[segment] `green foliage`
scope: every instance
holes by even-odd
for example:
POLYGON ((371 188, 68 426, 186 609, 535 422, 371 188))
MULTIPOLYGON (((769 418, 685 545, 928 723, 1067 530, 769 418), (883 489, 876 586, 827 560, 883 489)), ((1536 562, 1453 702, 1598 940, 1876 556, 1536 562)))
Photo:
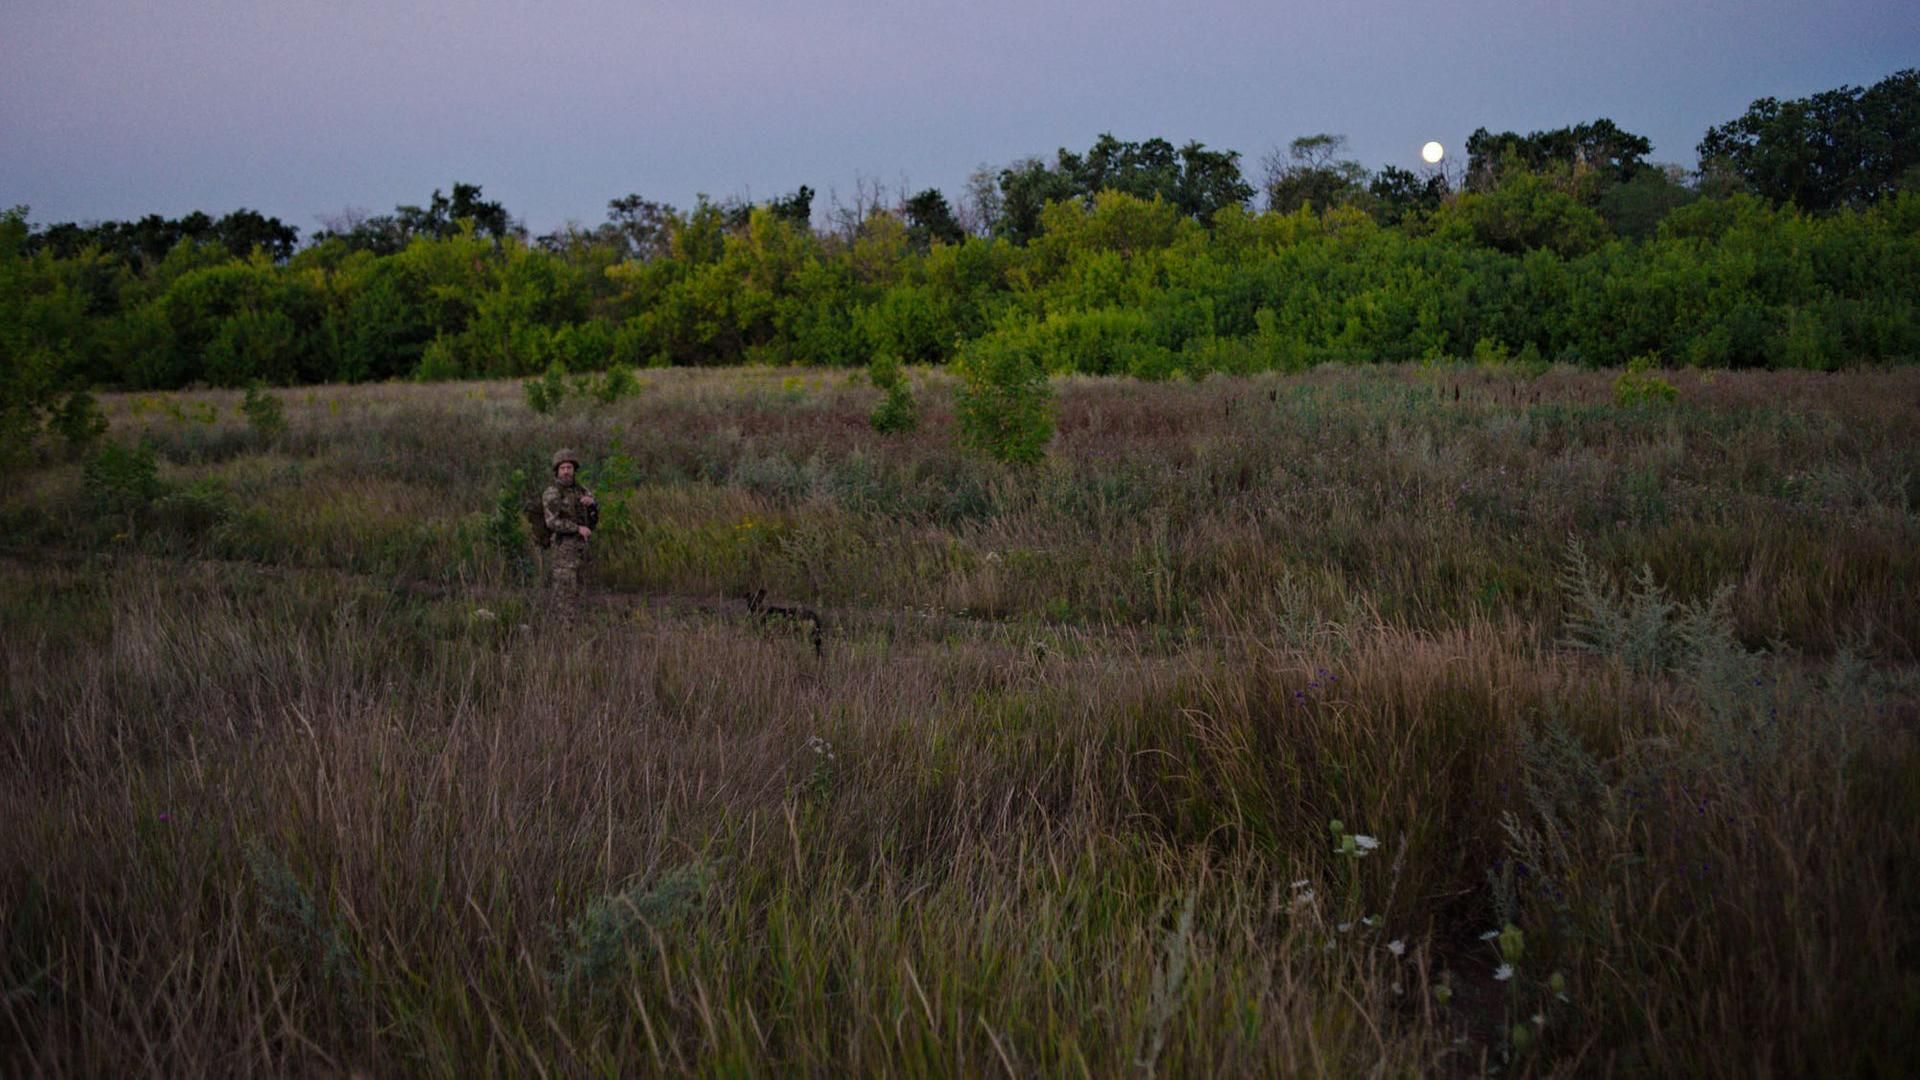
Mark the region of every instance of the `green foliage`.
POLYGON ((540 378, 525 381, 522 386, 527 403, 537 414, 550 414, 561 405, 568 393, 565 367, 555 360, 540 378))
MULTIPOLYGON (((224 243, 143 225, 142 239, 102 249, 59 229, 36 233, 17 209, 0 226, 0 428, 9 460, 29 460, 51 422, 86 387, 165 388, 394 379, 536 378, 556 364, 579 377, 570 393, 620 393, 621 377, 598 383, 588 374, 622 367, 759 363, 857 366, 884 352, 911 364, 940 365, 1011 323, 1047 371, 1174 376, 1470 355, 1482 339, 1555 363, 1610 368, 1651 352, 1691 366, 1824 368, 1920 358, 1920 194, 1884 184, 1817 217, 1646 164, 1642 140, 1603 121, 1529 135, 1476 133, 1469 190, 1455 194, 1444 176, 1388 168, 1373 177, 1342 157, 1340 136, 1308 135, 1269 162, 1267 213, 1252 212, 1236 154, 1153 139, 1133 144, 1105 134, 1088 150, 984 173, 961 209, 930 188, 890 210, 871 200, 815 233, 809 188, 758 207, 703 199, 688 213, 632 196, 611 203, 606 224, 523 242, 476 186, 336 230, 283 261, 266 250, 238 258, 224 243)), ((1904 136, 1873 126, 1898 115, 1899 76, 1847 106, 1893 110, 1835 133, 1892 161, 1904 136)))
POLYGON ((248 386, 242 401, 241 410, 255 434, 264 442, 273 443, 285 434, 287 427, 283 406, 280 400, 257 382, 248 386))
POLYGON ((937 189, 926 189, 907 200, 904 206, 904 212, 908 222, 908 237, 910 246, 919 251, 927 251, 934 243, 957 244, 964 241, 966 235, 943 194, 937 189))
POLYGON ((422 350, 420 363, 413 373, 414 380, 421 382, 438 382, 462 378, 462 370, 450 340, 442 337, 437 337, 422 350))
POLYGON ((919 422, 918 405, 903 375, 899 358, 891 354, 876 355, 869 367, 869 378, 874 386, 884 391, 884 398, 869 418, 870 425, 876 431, 885 434, 905 433, 916 429, 919 422))
POLYGON ((1653 147, 1649 139, 1620 129, 1610 119, 1602 119, 1565 128, 1533 132, 1523 136, 1511 131, 1494 134, 1480 127, 1467 140, 1469 187, 1477 191, 1492 190, 1517 173, 1589 171, 1607 183, 1627 182, 1639 173, 1653 147))
POLYGON ((633 954, 647 945, 650 935, 665 930, 696 913, 713 884, 714 867, 697 862, 671 868, 650 882, 640 883, 620 893, 594 898, 581 913, 569 921, 564 934, 559 966, 551 978, 563 989, 573 992, 596 992, 628 964, 633 954))
POLYGON ((362 988, 363 973, 350 947, 346 928, 322 909, 308 889, 278 854, 263 846, 250 846, 246 852, 246 862, 265 915, 264 925, 284 953, 296 966, 312 969, 343 1003, 350 1006, 362 988))
POLYGON ((1743 116, 1710 129, 1697 147, 1705 172, 1727 176, 1762 197, 1815 213, 1843 207, 1863 208, 1920 184, 1920 79, 1920 69, 1908 68, 1864 89, 1846 86, 1788 102, 1770 97, 1755 100, 1743 116))
POLYGON ((82 451, 93 445, 107 430, 108 422, 93 395, 84 391, 75 391, 68 394, 53 412, 48 421, 48 428, 62 438, 70 451, 82 451))
POLYGON ((1671 403, 1678 398, 1678 389, 1658 374, 1658 357, 1650 354, 1633 359, 1613 383, 1614 403, 1623 407, 1644 406, 1671 403))
POLYGON ((1700 195, 1683 183, 1681 175, 1658 168, 1642 168, 1626 181, 1606 186, 1595 202, 1595 208, 1616 235, 1644 240, 1655 234, 1661 222, 1676 210, 1694 202, 1700 195))
POLYGON ((1276 152, 1268 158, 1265 189, 1269 210, 1280 213, 1291 213, 1304 208, 1317 211, 1353 204, 1368 194, 1367 171, 1359 162, 1339 157, 1347 148, 1346 136, 1322 133, 1293 139, 1284 157, 1276 152))
POLYGON ((27 255, 29 234, 24 206, 0 212, 0 469, 28 461, 37 440, 49 427, 75 447, 90 443, 104 428, 91 398, 85 391, 85 364, 94 325, 89 322, 85 263, 61 263, 48 254, 27 255))
POLYGON ((610 405, 639 393, 642 387, 630 367, 623 364, 615 364, 603 373, 589 381, 585 392, 601 405, 610 405))
MULTIPOLYGON (((497 493, 486 521, 485 529, 488 542, 522 580, 531 580, 534 568, 529 545, 534 538, 530 533, 528 497, 529 488, 528 475, 525 469, 516 469, 497 493)), ((546 537, 542 526, 541 538, 546 537)))
POLYGON ((1607 229, 1602 217, 1543 175, 1524 171, 1508 174, 1499 186, 1487 192, 1466 194, 1439 215, 1437 228, 1444 234, 1453 234, 1452 226, 1461 225, 1473 242, 1513 255, 1543 248, 1568 259, 1596 250, 1606 239, 1607 229))
POLYGON ((1622 593, 1586 553, 1578 539, 1569 542, 1567 561, 1559 581, 1572 609, 1565 620, 1568 644, 1603 656, 1617 658, 1630 669, 1642 673, 1660 672, 1671 662, 1675 648, 1671 618, 1677 607, 1655 581, 1650 567, 1642 565, 1630 591, 1622 593))
POLYGON ((107 443, 84 461, 82 471, 84 493, 88 505, 97 519, 120 525, 123 532, 133 536, 150 516, 155 502, 168 491, 157 475, 157 458, 151 446, 144 443, 130 448, 119 443, 107 443))
POLYGON ((1176 150, 1170 142, 1156 137, 1140 143, 1126 142, 1103 133, 1084 156, 1060 148, 1052 167, 1034 158, 999 172, 1002 214, 994 226, 995 233, 1024 244, 1041 234, 1041 217, 1050 203, 1072 200, 1090 203, 1102 192, 1122 193, 1144 201, 1164 201, 1181 215, 1205 223, 1227 207, 1243 206, 1255 193, 1240 174, 1238 152, 1207 150, 1200 142, 1191 142, 1176 150))
POLYGON ((1041 459, 1054 431, 1052 392, 1046 371, 1021 333, 995 333, 972 344, 956 360, 961 383, 956 393, 956 415, 964 441, 972 448, 1008 464, 1031 464, 1041 459))

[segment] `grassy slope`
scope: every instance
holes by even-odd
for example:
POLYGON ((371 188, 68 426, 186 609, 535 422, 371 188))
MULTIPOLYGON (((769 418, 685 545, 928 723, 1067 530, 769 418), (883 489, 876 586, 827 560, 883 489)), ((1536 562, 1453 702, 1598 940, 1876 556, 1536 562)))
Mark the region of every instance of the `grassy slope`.
POLYGON ((1163 385, 1073 379, 1059 384, 1061 434, 1045 467, 1010 473, 953 452, 947 383, 922 375, 923 431, 887 440, 864 425, 878 393, 831 376, 754 371, 654 373, 638 399, 535 416, 511 384, 286 391, 289 435, 264 447, 222 393, 113 400, 114 438, 150 437, 173 495, 102 516, 70 464, 20 478, 0 510, 14 554, 0 565, 0 820, 0 1048, 48 1072, 593 1068, 1075 1072, 1403 1071, 1501 1061, 1512 1022, 1542 1013, 1529 1066, 1748 1074, 1912 1065, 1920 985, 1920 770, 1914 666, 1920 639, 1920 373, 1680 375, 1677 407, 1620 409, 1597 373, 1324 369, 1309 376, 1163 385), (488 521, 509 476, 563 442, 582 449, 606 503, 592 617, 557 636, 488 521), (760 586, 828 613, 827 656, 729 599, 760 586), (1527 935, 1516 978, 1500 983, 1484 932, 1511 918, 1527 935), (1333 855, 1329 818, 1383 841, 1366 859, 1333 855), (1629 590, 1643 564, 1660 592, 1629 590))

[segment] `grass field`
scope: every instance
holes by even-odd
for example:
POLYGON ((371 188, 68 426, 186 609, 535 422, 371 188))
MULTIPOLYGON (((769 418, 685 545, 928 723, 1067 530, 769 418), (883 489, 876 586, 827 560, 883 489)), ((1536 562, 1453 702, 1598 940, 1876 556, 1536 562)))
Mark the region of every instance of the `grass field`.
POLYGON ((636 397, 536 414, 512 382, 280 390, 286 430, 263 433, 228 392, 110 397, 112 454, 16 472, 0 507, 0 1073, 564 1073, 1187 1075, 1638 1071, 1698 1075, 1906 1074, 1920 1057, 1920 372, 1672 374, 1677 402, 1616 405, 1613 373, 1405 367, 1184 383, 1057 381, 1058 435, 1044 464, 1009 470, 955 449, 950 379, 915 371, 920 431, 880 437, 866 423, 880 393, 843 374, 768 369, 646 372, 636 397), (517 508, 557 445, 577 447, 604 505, 585 617, 567 629, 548 610, 517 508), (741 598, 757 588, 824 614, 822 655, 799 626, 753 616, 741 598))

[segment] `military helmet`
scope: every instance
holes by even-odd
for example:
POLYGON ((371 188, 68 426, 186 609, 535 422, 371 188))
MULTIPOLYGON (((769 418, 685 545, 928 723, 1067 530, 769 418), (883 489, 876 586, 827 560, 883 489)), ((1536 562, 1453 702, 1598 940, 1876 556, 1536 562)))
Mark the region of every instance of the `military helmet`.
POLYGON ((558 450, 552 455, 551 464, 552 471, 557 472, 559 465, 564 462, 572 462, 578 470, 580 463, 578 456, 570 449, 563 449, 558 450))

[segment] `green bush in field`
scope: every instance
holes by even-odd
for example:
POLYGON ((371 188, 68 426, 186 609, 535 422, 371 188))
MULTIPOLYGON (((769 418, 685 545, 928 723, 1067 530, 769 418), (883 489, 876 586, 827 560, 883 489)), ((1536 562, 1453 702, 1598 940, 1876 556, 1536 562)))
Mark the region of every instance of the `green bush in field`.
POLYGON ((1623 407, 1659 404, 1676 401, 1678 394, 1677 388, 1656 373, 1658 358, 1649 354, 1636 358, 1628 364, 1627 370, 1617 377, 1613 385, 1615 403, 1623 407))
POLYGON ((101 520, 121 524, 123 532, 133 535, 150 515, 155 502, 166 493, 166 485, 157 477, 157 459, 152 447, 144 444, 130 448, 118 443, 108 443, 83 463, 82 476, 87 500, 95 516, 101 520))
POLYGON ((502 556, 513 571, 523 577, 530 577, 533 569, 528 521, 528 483, 526 469, 516 469, 498 492, 486 523, 486 536, 498 554, 502 556))
POLYGON ((108 423, 94 396, 84 391, 76 391, 68 395, 52 413, 47 426, 62 437, 71 449, 79 450, 91 446, 107 429, 108 423))
POLYGON ((217 477, 205 477, 161 496, 154 504, 154 518, 159 528, 189 542, 200 539, 236 515, 235 497, 217 477))
POLYGON ((956 393, 956 412, 963 439, 968 446, 1006 463, 1031 464, 1041 459, 1054 432, 1052 392, 1046 372, 1023 341, 997 332, 975 342, 959 356, 957 363, 961 384, 956 393))
POLYGON ((638 394, 641 388, 630 367, 616 363, 604 373, 584 380, 583 392, 602 405, 610 405, 624 398, 638 394))
POLYGON ((419 363, 412 376, 417 382, 434 382, 455 380, 463 377, 465 373, 451 341, 445 338, 436 338, 424 347, 419 363))
POLYGON ((277 397, 267 391, 257 381, 247 388, 240 408, 253 430, 264 442, 272 443, 284 435, 287 427, 282 404, 277 397))
POLYGON ((567 395, 568 389, 565 378, 565 368, 556 361, 548 367, 541 378, 528 380, 522 384, 528 405, 538 414, 549 414, 559 407, 567 395))
POLYGON ((886 434, 910 432, 917 428, 919 419, 918 406, 904 378, 898 356, 890 354, 883 354, 875 357, 869 368, 869 377, 874 386, 884 391, 885 397, 868 419, 874 431, 886 434))
POLYGON ((645 948, 652 935, 694 915, 702 906, 715 878, 713 866, 697 862, 671 868, 647 883, 638 884, 621 893, 605 895, 592 900, 581 914, 570 920, 562 937, 560 965, 551 978, 563 989, 575 992, 592 992, 625 967, 632 951, 645 948))

